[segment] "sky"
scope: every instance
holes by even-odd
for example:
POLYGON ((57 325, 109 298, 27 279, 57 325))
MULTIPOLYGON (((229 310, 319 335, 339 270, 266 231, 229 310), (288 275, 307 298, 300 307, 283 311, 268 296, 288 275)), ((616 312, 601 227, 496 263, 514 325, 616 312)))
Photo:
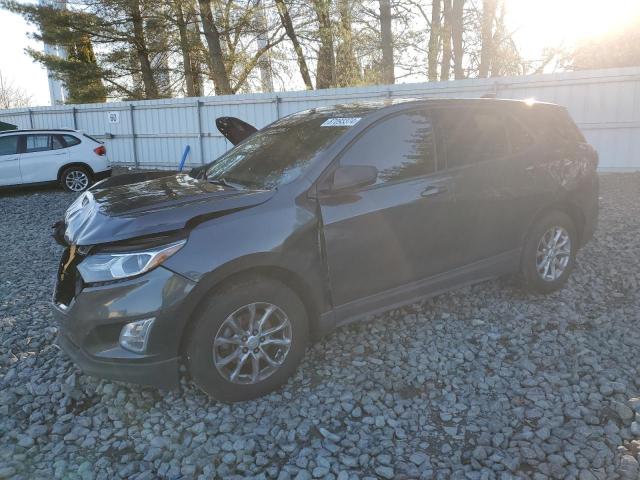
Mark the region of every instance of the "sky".
MULTIPOLYGON (((539 58, 544 47, 562 45, 568 47, 587 37, 600 35, 610 30, 618 28, 635 15, 640 15, 640 0, 563 0, 506 0, 509 26, 524 57, 531 59, 539 58)), ((41 49, 42 45, 28 38, 27 34, 34 30, 20 16, 0 9, 0 70, 5 78, 24 89, 31 95, 34 105, 49 105, 48 82, 46 72, 40 65, 34 62, 23 50, 28 47, 41 49)))

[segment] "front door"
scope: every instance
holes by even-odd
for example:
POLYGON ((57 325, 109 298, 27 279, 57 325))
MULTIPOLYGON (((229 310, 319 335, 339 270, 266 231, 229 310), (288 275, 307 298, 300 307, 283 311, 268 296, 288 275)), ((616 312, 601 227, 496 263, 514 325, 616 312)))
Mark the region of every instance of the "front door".
POLYGON ((368 128, 339 158, 340 165, 373 165, 380 171, 376 184, 345 193, 323 193, 318 196, 322 218, 326 254, 334 305, 339 306, 358 299, 403 286, 447 270, 450 260, 448 218, 454 203, 454 194, 450 177, 437 171, 430 116, 424 111, 411 111, 385 118, 368 128))
POLYGON ((0 185, 4 186, 22 184, 19 159, 20 161, 20 156, 18 148, 18 141, 19 137, 16 135, 0 135, 0 185))

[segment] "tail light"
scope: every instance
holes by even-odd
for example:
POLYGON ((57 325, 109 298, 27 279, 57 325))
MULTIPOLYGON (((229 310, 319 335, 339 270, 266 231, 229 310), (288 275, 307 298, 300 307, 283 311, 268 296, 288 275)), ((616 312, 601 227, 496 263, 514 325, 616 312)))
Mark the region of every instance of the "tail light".
POLYGON ((97 155, 102 156, 106 155, 106 148, 104 145, 100 145, 93 150, 97 155))

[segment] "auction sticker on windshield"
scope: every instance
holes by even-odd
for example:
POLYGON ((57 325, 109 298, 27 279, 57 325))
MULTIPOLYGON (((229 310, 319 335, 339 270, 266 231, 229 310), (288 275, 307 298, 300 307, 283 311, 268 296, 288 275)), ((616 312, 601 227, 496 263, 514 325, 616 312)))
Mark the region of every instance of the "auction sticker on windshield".
POLYGON ((361 117, 353 117, 349 118, 343 117, 339 117, 337 118, 331 118, 322 123, 320 127, 346 127, 353 126, 361 120, 361 117))

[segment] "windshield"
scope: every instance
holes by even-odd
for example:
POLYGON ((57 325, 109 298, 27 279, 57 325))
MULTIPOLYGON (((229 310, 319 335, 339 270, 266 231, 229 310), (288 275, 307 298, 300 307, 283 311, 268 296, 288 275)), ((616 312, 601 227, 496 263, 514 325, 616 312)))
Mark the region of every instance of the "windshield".
POLYGON ((320 152, 329 146, 348 129, 349 125, 334 126, 334 122, 321 126, 331 117, 326 113, 303 112, 303 113, 286 117, 257 132, 210 164, 206 169, 206 178, 210 181, 219 181, 234 186, 258 189, 272 189, 292 181, 299 177, 316 156, 320 152))

